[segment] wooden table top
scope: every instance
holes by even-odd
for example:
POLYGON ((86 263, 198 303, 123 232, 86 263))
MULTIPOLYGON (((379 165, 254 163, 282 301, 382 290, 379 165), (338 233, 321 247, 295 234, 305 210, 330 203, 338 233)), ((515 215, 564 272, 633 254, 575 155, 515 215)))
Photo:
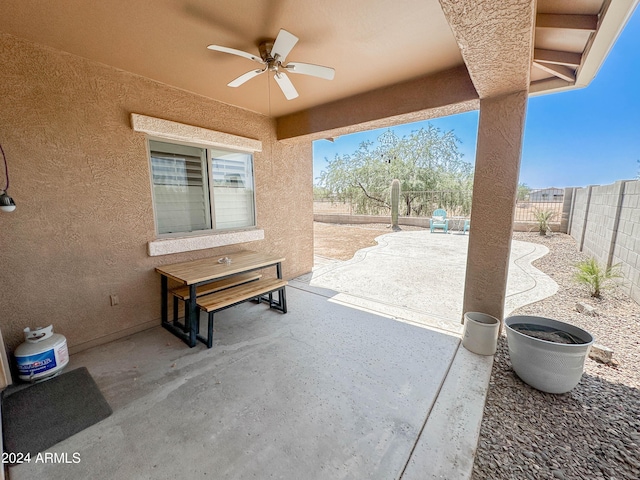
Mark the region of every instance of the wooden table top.
POLYGON ((187 285, 212 280, 240 273, 251 270, 274 265, 285 260, 285 258, 272 255, 244 250, 240 250, 225 255, 205 258, 192 261, 184 262, 157 267, 155 271, 172 279, 187 285), (218 260, 225 257, 231 258, 231 264, 219 263, 218 260))

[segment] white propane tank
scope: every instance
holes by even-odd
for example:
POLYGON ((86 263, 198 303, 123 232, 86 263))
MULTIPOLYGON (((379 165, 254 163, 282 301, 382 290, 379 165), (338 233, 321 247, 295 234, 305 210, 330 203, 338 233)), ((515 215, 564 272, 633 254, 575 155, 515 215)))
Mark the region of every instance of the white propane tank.
POLYGON ((25 342, 19 345, 16 349, 14 353, 16 360, 20 379, 31 382, 53 376, 57 374, 68 364, 69 358, 66 339, 62 334, 53 334, 53 325, 46 327, 37 327, 34 331, 28 327, 24 329, 25 342))

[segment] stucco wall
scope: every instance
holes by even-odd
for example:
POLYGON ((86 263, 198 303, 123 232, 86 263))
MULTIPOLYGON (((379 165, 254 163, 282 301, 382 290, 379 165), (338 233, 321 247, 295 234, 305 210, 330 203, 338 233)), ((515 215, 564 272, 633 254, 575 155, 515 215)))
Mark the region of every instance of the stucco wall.
POLYGON ((570 233, 576 241, 580 249, 593 256, 603 265, 621 264, 623 279, 620 287, 635 300, 640 303, 640 181, 619 181, 614 184, 576 189, 573 207, 570 233))
POLYGON ((0 279, 2 285, 0 326, 10 349, 22 341, 22 328, 53 324, 56 331, 66 335, 70 346, 79 349, 160 323, 159 277, 153 270, 159 265, 225 253, 240 248, 284 254, 283 274, 288 278, 310 271, 313 262, 312 205, 312 144, 299 141, 275 142, 275 122, 263 116, 201 97, 116 69, 6 35, 0 35, 0 140, 7 155, 11 184, 9 192, 18 204, 15 213, 0 215, 0 229, 2 237, 0 279), (147 243, 155 238, 149 167, 144 134, 132 131, 129 114, 138 113, 260 140, 264 150, 254 156, 258 227, 265 230, 264 240, 233 246, 155 257, 147 255, 147 243), (119 306, 109 306, 111 294, 119 295, 119 306))

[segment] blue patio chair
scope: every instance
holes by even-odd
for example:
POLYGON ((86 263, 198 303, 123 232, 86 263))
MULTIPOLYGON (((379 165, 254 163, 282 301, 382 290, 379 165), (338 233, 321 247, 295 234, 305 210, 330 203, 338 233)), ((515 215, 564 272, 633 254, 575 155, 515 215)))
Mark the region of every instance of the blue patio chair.
POLYGON ((467 218, 464 222, 463 230, 463 234, 468 231, 469 231, 470 227, 470 220, 468 219, 467 218))
POLYGON ((445 210, 441 209, 436 209, 433 213, 430 222, 430 232, 433 233, 436 228, 443 229, 444 233, 448 233, 448 225, 449 221, 446 217, 447 214, 445 210))

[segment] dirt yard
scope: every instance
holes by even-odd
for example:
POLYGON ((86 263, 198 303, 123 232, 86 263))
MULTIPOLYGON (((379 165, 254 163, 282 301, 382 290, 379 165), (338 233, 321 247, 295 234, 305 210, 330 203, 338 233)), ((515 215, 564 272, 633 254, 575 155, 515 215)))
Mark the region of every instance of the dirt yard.
MULTIPOLYGON (((392 232, 390 225, 380 224, 349 225, 331 224, 314 222, 314 253, 319 256, 329 258, 341 260, 348 260, 352 258, 356 251, 360 249, 374 246, 378 243, 375 240, 376 237, 392 232)), ((402 230, 423 230, 422 228, 409 226, 401 226, 402 230)))

